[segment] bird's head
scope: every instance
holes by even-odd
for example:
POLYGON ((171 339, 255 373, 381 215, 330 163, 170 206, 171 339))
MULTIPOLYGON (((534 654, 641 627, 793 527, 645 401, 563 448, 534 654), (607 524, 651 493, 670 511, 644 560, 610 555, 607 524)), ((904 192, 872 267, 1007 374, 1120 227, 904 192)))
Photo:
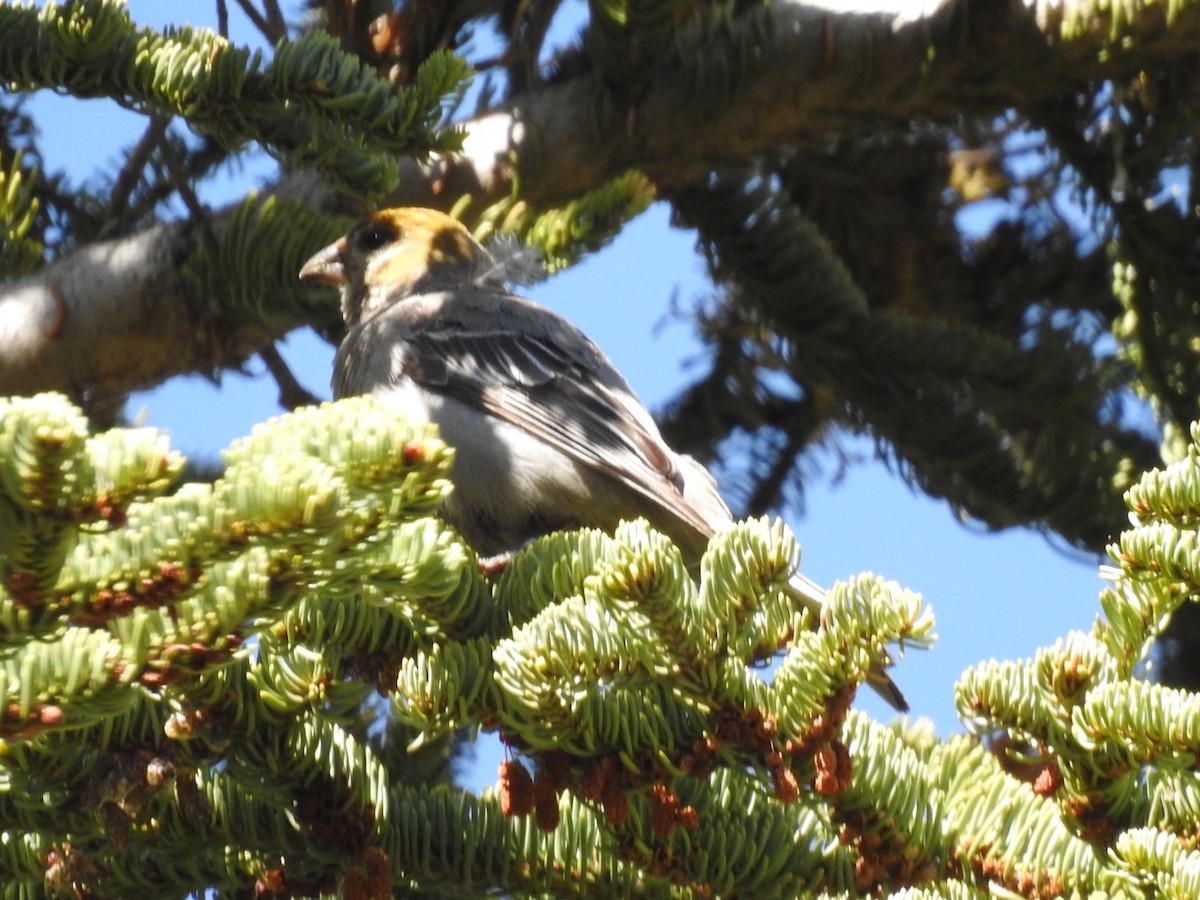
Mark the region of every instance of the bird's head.
POLYGON ((420 208, 389 208, 373 213, 342 238, 319 251, 306 262, 298 274, 301 279, 340 287, 342 292, 342 312, 347 325, 353 326, 380 309, 413 294, 445 289, 471 282, 488 255, 462 224, 441 212, 420 208))

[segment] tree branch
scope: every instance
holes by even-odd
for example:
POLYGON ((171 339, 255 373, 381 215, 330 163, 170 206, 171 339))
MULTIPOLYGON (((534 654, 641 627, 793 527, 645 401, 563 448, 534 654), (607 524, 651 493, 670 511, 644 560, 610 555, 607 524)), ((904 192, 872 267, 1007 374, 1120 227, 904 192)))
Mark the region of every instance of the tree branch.
MULTIPOLYGON (((502 109, 469 121, 461 153, 399 162, 400 186, 385 202, 448 208, 466 194, 474 195, 474 210, 510 195, 519 180, 521 200, 538 207, 576 197, 630 168, 642 168, 665 191, 695 183, 720 165, 743 164, 765 151, 827 136, 864 121, 884 122, 1014 107, 1079 89, 1086 79, 1120 77, 1184 47, 1200 28, 1195 5, 1185 5, 1167 28, 1162 7, 1139 7, 1120 23, 1121 44, 1112 38, 1107 13, 1082 10, 1070 41, 1059 36, 1068 4, 1025 5, 967 0, 945 3, 926 19, 897 26, 894 14, 841 14, 786 0, 715 27, 696 28, 665 53, 636 100, 618 105, 594 73, 534 89, 502 109)), ((190 225, 177 223, 73 253, 31 278, 0 284, 0 395, 58 389, 80 399, 118 394, 178 375, 237 363, 302 322, 275 309, 296 302, 290 287, 262 297, 253 314, 223 308, 215 321, 211 301, 190 291, 181 269, 195 251, 190 225)), ((310 172, 281 178, 274 197, 302 195, 317 214, 358 215, 366 202, 337 194, 310 172)), ((219 234, 233 213, 227 209, 211 218, 219 234)), ((229 291, 254 289, 231 282, 229 291)))
POLYGON ((333 303, 302 288, 295 276, 306 255, 345 227, 345 220, 334 217, 333 203, 325 214, 311 214, 303 192, 315 180, 292 177, 267 201, 232 207, 208 217, 204 229, 192 222, 161 223, 132 236, 90 245, 57 260, 35 275, 0 284, 0 396, 58 390, 91 406, 177 375, 240 365, 249 356, 303 323, 329 326, 336 320, 333 303))
POLYGON ((53 264, 37 275, 7 283, 0 290, 0 394, 23 394, 55 389, 74 397, 109 396, 154 383, 181 372, 205 371, 239 362, 273 335, 266 329, 245 324, 229 333, 222 347, 216 344, 192 293, 185 286, 178 263, 188 255, 186 228, 176 224, 156 226, 135 236, 88 246, 53 264))
POLYGON ((1152 62, 1178 55, 1180 48, 1200 35, 1200 11, 1188 4, 1166 27, 1164 6, 1141 6, 1122 22, 1118 41, 1107 13, 1076 2, 1025 4, 962 0, 941 3, 925 19, 901 21, 894 12, 841 13, 810 3, 782 0, 736 19, 714 34, 710 27, 695 27, 661 58, 641 98, 615 110, 599 75, 589 74, 520 95, 509 107, 468 122, 466 140, 460 153, 401 162, 400 186, 388 199, 402 203, 445 207, 466 193, 486 204, 507 196, 516 178, 527 203, 550 205, 578 195, 629 168, 640 168, 665 191, 688 186, 721 166, 743 167, 761 153, 870 123, 909 122, 915 117, 944 118, 970 111, 1000 111, 1083 89, 1090 80, 1130 77, 1152 62), (1072 18, 1075 35, 1062 37, 1062 22, 1072 18))

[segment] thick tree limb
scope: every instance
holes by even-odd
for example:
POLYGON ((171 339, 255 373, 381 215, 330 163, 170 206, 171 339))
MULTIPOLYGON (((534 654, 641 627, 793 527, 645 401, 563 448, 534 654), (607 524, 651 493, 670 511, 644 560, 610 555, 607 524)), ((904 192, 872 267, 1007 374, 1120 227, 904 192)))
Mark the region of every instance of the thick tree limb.
POLYGON ((55 389, 76 397, 103 396, 154 383, 181 372, 206 371, 239 361, 274 336, 260 325, 245 324, 227 332, 220 346, 180 275, 179 262, 187 256, 188 228, 176 224, 158 226, 134 236, 86 247, 51 265, 41 274, 0 285, 0 394, 22 394, 55 389))
MULTIPOLYGON (((463 152, 422 164, 411 160, 401 162, 401 186, 390 198, 398 202, 438 206, 469 192, 485 203, 504 198, 518 176, 524 200, 547 205, 577 196, 628 168, 640 168, 666 191, 688 186, 720 166, 742 167, 759 154, 871 122, 884 124, 1019 107, 1050 96, 1082 90, 1094 79, 1131 77, 1144 66, 1178 55, 1183 46, 1200 35, 1200 13, 1190 5, 1166 28, 1164 6, 1141 6, 1121 31, 1137 38, 1122 45, 1110 40, 1108 16, 1079 2, 1026 4, 964 0, 939 4, 926 19, 899 19, 896 12, 836 13, 848 4, 833 0, 822 5, 778 0, 770 7, 744 16, 723 30, 698 29, 660 62, 644 95, 616 110, 596 74, 530 92, 508 108, 470 122, 463 152), (1060 36, 1060 24, 1068 15, 1079 17, 1077 36, 1068 41, 1060 36)), ((922 5, 902 3, 909 12, 922 5)))
MULTIPOLYGON (((722 164, 742 164, 765 151, 819 137, 865 120, 883 122, 1005 108, 1081 87, 1087 79, 1127 75, 1159 54, 1178 52, 1200 25, 1194 6, 1185 7, 1167 30, 1160 7, 1139 8, 1122 30, 1140 38, 1099 61, 1094 50, 1108 39, 1108 19, 1082 20, 1082 36, 1066 43, 1057 37, 1063 7, 1050 4, 1031 10, 1019 4, 965 0, 943 5, 929 18, 897 27, 894 14, 843 14, 782 0, 771 7, 693 36, 665 54, 640 97, 614 100, 592 73, 520 95, 509 108, 469 121, 462 152, 425 163, 401 160, 401 186, 388 200, 445 208, 468 193, 481 205, 506 197, 519 177, 524 201, 546 205, 577 196, 629 168, 642 168, 666 191, 694 183, 722 164)), ((271 314, 273 303, 287 304, 289 297, 264 297, 259 315, 214 317, 208 299, 193 296, 180 272, 198 240, 185 222, 75 252, 34 277, 0 285, 0 395, 58 389, 78 397, 109 397, 180 374, 234 365, 299 322, 271 314)), ((305 195, 313 210, 356 215, 363 202, 340 197, 307 174, 287 177, 277 187, 277 195, 305 195)), ((211 217, 219 234, 230 214, 211 217)))
MULTIPOLYGON (((0 284, 0 396, 57 389, 91 407, 108 406, 115 397, 183 373, 207 373, 235 366, 301 324, 330 325, 336 318, 334 301, 316 306, 295 276, 305 256, 343 226, 306 211, 329 193, 311 176, 285 179, 271 197, 247 209, 237 206, 207 217, 201 228, 189 222, 163 223, 132 236, 92 244, 59 259, 35 275, 0 284), (224 272, 213 275, 213 267, 226 264, 230 256, 248 270, 228 285, 221 282, 224 272), (236 253, 220 245, 231 235, 236 243, 236 253)), ((330 201, 327 216, 336 216, 336 202, 330 201)))

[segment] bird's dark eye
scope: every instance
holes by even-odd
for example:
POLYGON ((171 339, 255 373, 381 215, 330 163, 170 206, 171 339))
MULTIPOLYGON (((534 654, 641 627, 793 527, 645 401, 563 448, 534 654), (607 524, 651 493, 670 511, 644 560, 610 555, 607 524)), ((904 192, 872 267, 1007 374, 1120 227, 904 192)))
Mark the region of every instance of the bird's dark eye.
POLYGON ((386 225, 370 225, 360 231, 354 241, 356 247, 363 252, 370 253, 394 241, 397 236, 395 230, 386 225))

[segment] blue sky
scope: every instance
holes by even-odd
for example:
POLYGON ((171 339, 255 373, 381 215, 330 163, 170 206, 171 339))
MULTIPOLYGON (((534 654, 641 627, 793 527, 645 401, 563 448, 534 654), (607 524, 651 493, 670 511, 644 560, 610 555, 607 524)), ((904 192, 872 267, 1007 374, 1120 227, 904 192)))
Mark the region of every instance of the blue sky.
MULTIPOLYGON (((931 652, 911 652, 893 673, 912 703, 913 715, 931 718, 942 735, 961 729, 954 711, 953 685, 965 668, 987 658, 1024 658, 1074 629, 1087 630, 1098 612, 1098 561, 1055 550, 1043 536, 1019 530, 993 535, 959 523, 945 504, 915 494, 876 460, 869 440, 846 438, 842 446, 866 460, 850 468, 836 486, 821 480, 807 486, 804 518, 789 518, 803 546, 803 571, 823 584, 869 570, 921 593, 936 613, 939 642, 931 652)), ((628 226, 612 245, 526 293, 570 318, 599 343, 653 410, 685 382, 688 361, 699 351, 687 324, 673 320, 661 326, 673 293, 685 304, 709 290, 691 233, 670 229, 667 208, 659 203, 628 226)), ((275 386, 256 361, 250 377, 227 373, 218 388, 199 376, 180 378, 131 400, 129 414, 171 433, 174 445, 190 455, 212 456, 255 424, 278 413, 275 386)), ((65 170, 78 182, 115 168, 121 151, 144 127, 139 118, 104 101, 76 101, 41 93, 32 109, 43 129, 43 146, 50 171, 65 170)), ((281 350, 302 383, 326 398, 333 349, 307 331, 291 335, 281 350)), ((172 4, 137 0, 129 5, 136 20, 157 27, 178 12, 177 24, 213 25, 215 4, 172 4)), ((274 166, 263 156, 242 172, 201 186, 201 198, 217 207, 269 179, 274 166)), ((252 35, 234 4, 229 4, 233 39, 252 43, 252 35)), ((860 704, 876 717, 890 718, 889 708, 864 692, 860 704)), ((490 751, 472 783, 490 782, 496 777, 490 751)), ((569 20, 559 26, 565 33, 575 29, 569 20)))

